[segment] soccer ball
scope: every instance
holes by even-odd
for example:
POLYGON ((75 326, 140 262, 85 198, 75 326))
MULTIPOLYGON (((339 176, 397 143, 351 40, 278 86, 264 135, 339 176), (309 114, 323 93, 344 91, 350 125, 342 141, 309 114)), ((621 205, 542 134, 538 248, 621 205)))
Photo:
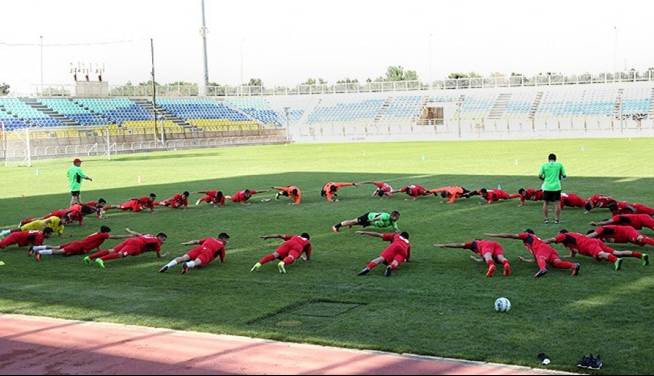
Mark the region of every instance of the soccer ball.
POLYGON ((507 298, 501 297, 495 301, 495 310, 498 312, 506 312, 510 311, 511 307, 511 303, 510 302, 507 298))

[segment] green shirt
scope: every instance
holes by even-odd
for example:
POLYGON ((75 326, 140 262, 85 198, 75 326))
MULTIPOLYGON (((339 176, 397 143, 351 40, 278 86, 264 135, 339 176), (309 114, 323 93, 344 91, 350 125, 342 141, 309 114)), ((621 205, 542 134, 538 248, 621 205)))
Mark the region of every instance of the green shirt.
POLYGON ((394 229, 399 231, 399 228, 396 222, 391 219, 391 215, 388 213, 376 213, 372 212, 368 214, 368 218, 371 223, 375 227, 380 228, 391 227, 391 225, 394 229), (378 216, 380 218, 375 221, 378 216))
POLYGON ((544 181, 542 187, 542 191, 561 191, 561 179, 566 177, 566 172, 564 167, 561 163, 557 162, 547 162, 540 167, 539 177, 544 181))
POLYGON ((71 193, 72 192, 81 191, 81 185, 82 181, 86 176, 80 167, 75 166, 71 166, 67 172, 67 176, 69 183, 71 193))

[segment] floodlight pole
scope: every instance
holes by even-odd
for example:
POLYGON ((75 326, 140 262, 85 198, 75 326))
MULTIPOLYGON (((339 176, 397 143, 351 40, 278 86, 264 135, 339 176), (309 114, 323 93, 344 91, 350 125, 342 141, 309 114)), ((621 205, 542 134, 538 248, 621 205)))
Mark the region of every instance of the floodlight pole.
POLYGON ((41 89, 40 87, 40 94, 43 90, 44 84, 44 73, 43 54, 43 36, 40 36, 40 83, 41 89))
POLYGON ((204 0, 201 0, 202 17, 202 21, 201 34, 203 41, 203 51, 204 73, 204 86, 203 90, 201 94, 202 96, 206 96, 207 94, 209 83, 208 60, 207 47, 207 34, 208 30, 206 26, 205 9, 205 5, 204 0))
MULTIPOLYGON (((157 121, 156 98, 156 83, 155 68, 154 47, 153 38, 150 39, 151 48, 151 52, 152 68, 151 72, 152 80, 153 95, 152 100, 153 104, 154 120, 155 142, 157 139, 158 125, 157 121)), ((162 145, 164 141, 163 129, 162 132, 161 139, 162 145)))

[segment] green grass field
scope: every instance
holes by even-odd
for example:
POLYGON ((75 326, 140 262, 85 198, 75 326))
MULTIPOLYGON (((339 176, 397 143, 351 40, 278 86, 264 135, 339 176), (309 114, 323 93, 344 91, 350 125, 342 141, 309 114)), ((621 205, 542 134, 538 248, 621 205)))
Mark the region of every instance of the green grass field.
MULTIPOLYGON (((459 184, 472 188, 500 186, 514 193, 520 187, 538 187, 537 170, 549 152, 556 152, 569 171, 564 190, 586 196, 600 191, 625 200, 654 204, 654 143, 652 139, 577 140, 264 146, 118 156, 113 160, 89 159, 83 169, 96 180, 84 183, 84 199, 106 198, 111 204, 155 191, 161 198, 180 191, 219 188, 229 193, 245 188, 265 188, 272 185, 295 184, 304 189, 304 205, 292 208, 286 201, 258 202, 269 195, 256 196, 253 205, 221 208, 159 209, 152 213, 113 213, 104 221, 118 234, 127 226, 141 232, 167 231, 169 239, 163 250, 172 256, 186 252, 178 243, 227 230, 232 236, 226 265, 216 264, 188 275, 156 273, 164 262, 149 254, 108 263, 106 271, 83 265, 80 258, 46 257, 39 265, 14 247, 0 252, 6 266, 0 267, 0 311, 86 320, 105 321, 343 346, 537 366, 536 355, 543 351, 552 357, 552 368, 576 372, 575 363, 584 353, 600 353, 605 360, 605 374, 653 373, 654 367, 649 363, 654 311, 654 266, 642 267, 639 260, 626 259, 621 272, 613 272, 610 265, 580 257, 583 266, 578 279, 556 270, 536 281, 532 276, 537 267, 517 261, 518 255, 528 256, 519 241, 503 241, 514 270, 514 277, 484 277, 485 265, 470 261, 470 251, 434 249, 433 242, 468 241, 488 232, 517 232, 531 226, 542 237, 554 236, 560 226, 544 225, 539 203, 517 208, 517 201, 481 206, 477 197, 448 206, 432 196, 413 202, 400 195, 388 201, 371 198, 371 186, 341 190, 341 202, 329 205, 319 197, 320 188, 326 181, 384 179, 398 187, 406 183, 420 183, 430 187, 459 184), (355 236, 352 229, 334 235, 329 226, 372 210, 401 210, 400 227, 412 234, 413 259, 390 278, 383 277, 383 267, 362 278, 355 274, 386 246, 380 240, 355 236), (250 266, 280 243, 257 239, 266 233, 297 233, 305 231, 311 233, 315 252, 313 261, 292 265, 287 275, 279 275, 273 263, 256 273, 249 273, 250 266), (497 314, 493 308, 495 298, 506 295, 514 306, 509 314, 497 314)), ((0 226, 10 226, 27 216, 37 216, 68 205, 65 175, 69 160, 36 162, 32 168, 0 168, 0 226)), ((586 216, 581 210, 565 210, 561 227, 580 232, 589 229, 589 221, 607 218, 607 212, 598 210, 586 216)), ((68 226, 63 241, 94 233, 101 222, 90 217, 83 228, 68 226)))

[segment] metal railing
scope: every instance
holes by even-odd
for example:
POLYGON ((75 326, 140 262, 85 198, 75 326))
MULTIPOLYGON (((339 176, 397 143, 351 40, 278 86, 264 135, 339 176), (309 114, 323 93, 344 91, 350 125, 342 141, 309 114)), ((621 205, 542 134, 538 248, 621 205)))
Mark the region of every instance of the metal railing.
MULTIPOLYGON (((327 94, 338 93, 368 93, 402 91, 447 90, 552 86, 618 83, 647 82, 654 81, 654 69, 642 72, 632 71, 627 72, 569 75, 559 75, 555 74, 531 76, 509 76, 464 78, 440 80, 429 83, 418 81, 395 81, 325 84, 307 85, 301 84, 294 87, 278 86, 273 87, 257 86, 211 86, 207 88, 207 96, 212 97, 237 96, 273 96, 327 94)), ((157 95, 163 97, 191 97, 201 95, 197 84, 190 84, 186 85, 178 83, 157 86, 157 95)), ((153 89, 151 85, 111 85, 109 95, 115 97, 151 97, 153 89)), ((61 96, 65 97, 74 95, 75 89, 74 84, 53 84, 41 86, 34 84, 34 91, 29 95, 52 97, 61 96)))

